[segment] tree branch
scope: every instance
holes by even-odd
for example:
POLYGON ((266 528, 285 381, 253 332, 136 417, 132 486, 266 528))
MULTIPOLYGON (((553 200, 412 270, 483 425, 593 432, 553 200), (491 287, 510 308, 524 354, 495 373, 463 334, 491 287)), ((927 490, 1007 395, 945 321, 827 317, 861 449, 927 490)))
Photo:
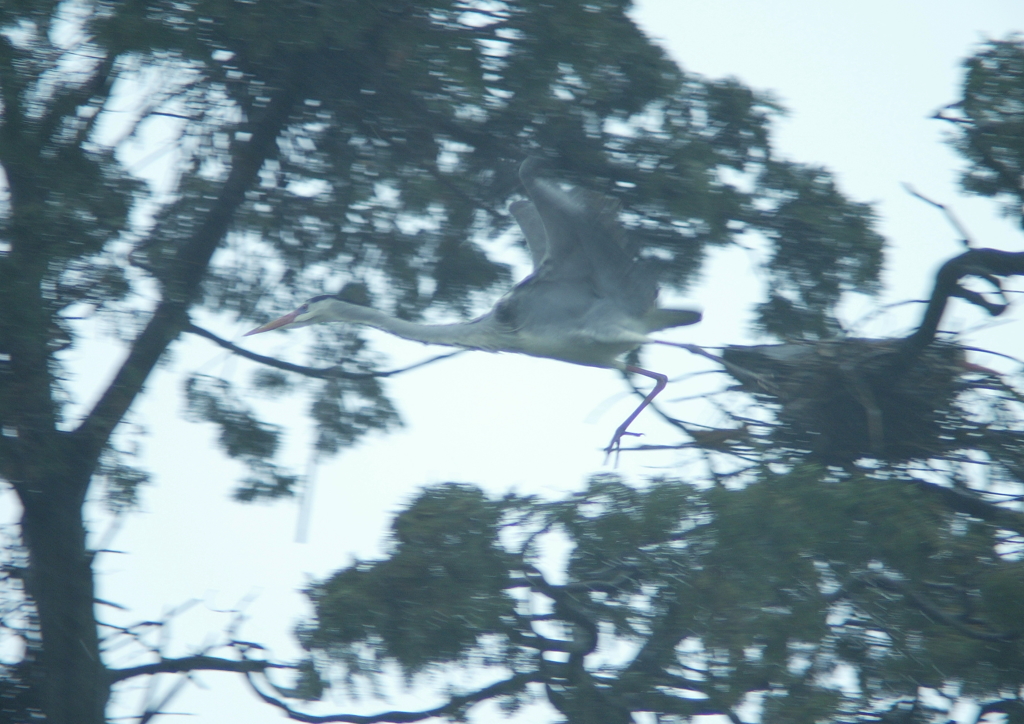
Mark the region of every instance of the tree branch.
POLYGON ((248 142, 240 142, 230 173, 204 221, 182 245, 163 290, 163 297, 145 328, 134 341, 128 356, 110 385, 74 434, 80 445, 83 466, 96 459, 113 431, 136 398, 162 354, 188 323, 187 312, 198 296, 210 259, 227 232, 237 210, 244 202, 246 190, 254 183, 264 162, 276 153, 276 142, 301 91, 303 64, 295 62, 290 76, 281 79, 281 86, 264 109, 263 117, 252 126, 252 135, 248 142))
POLYGON ((435 356, 402 368, 378 372, 358 373, 346 371, 339 365, 318 368, 298 365, 255 353, 240 347, 190 322, 184 326, 183 331, 206 338, 221 347, 252 361, 279 369, 313 378, 326 379, 338 378, 347 379, 360 379, 389 377, 464 353, 469 350, 460 350, 435 356))
POLYGON ((933 341, 949 298, 959 296, 974 304, 982 306, 994 316, 1002 312, 1006 306, 989 303, 978 294, 962 288, 958 283, 961 278, 972 275, 979 276, 993 283, 1001 293, 1001 288, 994 277, 1010 276, 1024 274, 1024 252, 1010 252, 991 249, 972 249, 943 263, 936 277, 936 283, 923 319, 918 329, 906 339, 908 354, 913 355, 922 350, 933 341))
MULTIPOLYGON (((781 396, 781 390, 763 375, 758 374, 729 361, 724 356, 718 356, 708 352, 700 346, 692 344, 670 342, 661 340, 652 340, 657 344, 682 348, 696 355, 704 357, 722 366, 737 379, 744 383, 753 385, 775 396, 781 396)), ((724 351, 728 352, 729 348, 724 351)))
POLYGON ((113 669, 107 671, 107 681, 111 684, 134 677, 164 673, 184 673, 194 671, 218 671, 244 673, 262 672, 269 668, 293 668, 288 665, 248 659, 236 660, 200 655, 171 659, 162 659, 158 662, 124 669, 113 669))
POLYGON ((319 724, 331 722, 343 722, 351 724, 375 724, 379 722, 386 722, 397 724, 416 722, 435 717, 446 717, 454 718, 472 705, 494 697, 513 694, 524 689, 528 683, 542 681, 541 675, 536 672, 518 674, 472 693, 465 695, 451 697, 448 702, 432 709, 420 711, 393 711, 370 715, 337 714, 329 715, 314 715, 302 713, 291 708, 284 702, 262 691, 255 683, 251 675, 247 673, 246 677, 254 692, 265 702, 281 709, 288 718, 298 721, 313 724, 319 724))
POLYGON ((554 585, 548 582, 540 571, 532 566, 524 566, 523 571, 532 588, 555 601, 555 613, 579 627, 587 636, 580 642, 575 635, 570 650, 571 662, 578 662, 582 667, 582 659, 596 649, 598 642, 598 624, 590 612, 586 610, 584 603, 577 600, 566 587, 554 585))
POLYGON ((961 236, 961 240, 965 247, 971 248, 973 243, 968 232, 950 208, 923 195, 908 183, 902 183, 903 187, 908 193, 930 205, 941 210, 946 218, 961 236))
POLYGON ((575 649, 573 642, 560 640, 551 639, 538 634, 529 635, 514 629, 507 633, 514 643, 539 651, 551 651, 568 653, 572 653, 575 649))
MULTIPOLYGON (((676 600, 670 600, 665 612, 652 627, 651 634, 637 653, 633 660, 623 672, 624 676, 638 674, 655 674, 659 676, 669 676, 665 669, 671 664, 677 664, 675 653, 676 645, 693 632, 684 624, 680 626, 680 620, 685 620, 681 615, 684 607, 676 600)), ((696 684, 690 687, 696 689, 696 684)))

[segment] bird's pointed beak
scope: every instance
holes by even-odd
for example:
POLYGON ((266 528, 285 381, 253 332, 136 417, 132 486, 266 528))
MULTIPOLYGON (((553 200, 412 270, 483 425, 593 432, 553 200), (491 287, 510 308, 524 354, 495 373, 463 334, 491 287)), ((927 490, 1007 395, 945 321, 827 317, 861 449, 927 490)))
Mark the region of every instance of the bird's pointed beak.
POLYGON ((298 314, 298 309, 264 325, 247 332, 244 336, 249 336, 277 329, 287 325, 293 322, 298 314))

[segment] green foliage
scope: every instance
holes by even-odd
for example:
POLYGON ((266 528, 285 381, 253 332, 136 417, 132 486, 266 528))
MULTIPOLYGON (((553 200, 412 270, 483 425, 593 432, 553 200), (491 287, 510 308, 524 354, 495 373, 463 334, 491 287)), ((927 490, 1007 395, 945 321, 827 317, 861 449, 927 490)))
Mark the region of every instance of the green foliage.
MULTIPOLYGON (((917 686, 941 688, 951 680, 960 680, 972 693, 997 692, 1021 676, 1018 644, 981 642, 935 619, 913 601, 907 591, 917 591, 945 611, 956 611, 962 604, 956 596, 974 597, 980 570, 1016 568, 1014 563, 1000 560, 992 551, 999 535, 996 527, 957 517, 916 488, 899 481, 856 477, 830 481, 814 468, 774 477, 738 493, 717 489, 709 496, 717 518, 708 531, 715 535, 715 547, 704 570, 718 579, 693 586, 697 591, 713 590, 715 599, 698 601, 715 613, 715 622, 708 621, 705 646, 729 650, 731 660, 743 661, 743 647, 760 644, 765 647, 756 668, 785 667, 801 643, 811 667, 798 680, 811 685, 815 676, 827 677, 841 662, 854 665, 858 674, 860 706, 889 697, 915 695, 917 686), (891 580, 907 587, 881 585, 891 580)), ((782 700, 777 720, 787 721, 786 709, 801 704, 782 700)), ((996 620, 984 622, 995 629, 996 620)))
POLYGON ((884 239, 873 230, 875 216, 869 205, 846 200, 839 192, 831 175, 822 169, 789 163, 773 162, 766 165, 760 180, 771 209, 760 212, 758 227, 773 241, 773 254, 766 265, 775 279, 767 301, 757 307, 758 327, 777 336, 790 336, 796 333, 819 338, 835 337, 840 330, 831 314, 843 292, 875 293, 881 268, 884 239))
POLYGON ((297 698, 308 701, 317 701, 321 699, 325 688, 324 683, 320 677, 312 660, 306 659, 299 665, 299 675, 296 684, 296 692, 297 698))
POLYGON ((349 662, 353 666, 372 671, 372 662, 360 663, 361 644, 372 642, 382 657, 397 661, 409 675, 429 665, 457 660, 484 635, 500 631, 512 612, 512 601, 506 592, 508 561, 498 542, 500 507, 472 486, 449 484, 426 490, 392 523, 391 556, 380 563, 356 563, 306 591, 317 610, 316 624, 300 627, 299 639, 307 649, 324 650, 349 662))
POLYGON ((321 701, 325 689, 325 685, 318 672, 312 659, 304 659, 296 666, 297 674, 294 687, 289 688, 277 687, 278 692, 286 695, 291 698, 303 701, 321 701))
POLYGON ((412 674, 431 664, 471 660, 483 650, 490 652, 489 663, 537 677, 549 687, 548 700, 570 721, 624 721, 616 711, 659 711, 665 716, 734 711, 750 694, 763 694, 763 722, 860 721, 904 701, 917 701, 922 686, 941 691, 952 685, 984 702, 1024 685, 1020 619, 1021 563, 996 552, 1006 536, 996 525, 950 512, 940 499, 909 479, 834 474, 811 465, 782 475, 764 471, 742 488, 701 488, 664 478, 636 488, 611 475, 595 476, 585 491, 554 502, 511 497, 489 501, 473 487, 448 485, 429 488, 394 520, 392 550, 385 560, 352 565, 308 590, 316 616, 299 630, 304 646, 346 665, 349 675, 367 673, 391 660, 412 674), (544 579, 533 564, 542 544, 539 532, 562 532, 572 545, 561 586, 544 579), (596 635, 597 659, 589 657, 588 630, 596 635), (547 652, 569 652, 568 662, 560 664, 547 652), (602 652, 612 652, 610 662, 597 668, 602 652), (595 720, 594 705, 605 712, 595 720))
POLYGON ((267 396, 275 396, 290 392, 293 388, 292 380, 284 373, 278 370, 263 368, 259 368, 253 375, 251 386, 258 389, 267 396))
MULTIPOLYGON (((488 259, 476 241, 507 229, 511 221, 504 208, 516 185, 515 167, 527 153, 557 153, 557 166, 566 179, 618 195, 632 212, 625 219, 657 256, 665 283, 684 285, 698 273, 706 243, 727 243, 736 232, 751 228, 777 235, 756 208, 759 200, 803 189, 778 175, 749 195, 723 180, 719 170, 726 166, 758 179, 770 158, 769 123, 778 106, 734 81, 710 81, 682 74, 627 18, 623 2, 551 5, 525 0, 491 14, 446 1, 395 6, 293 8, 279 3, 200 3, 175 10, 176 24, 191 28, 211 49, 235 54, 205 72, 242 78, 227 86, 239 108, 250 113, 250 83, 280 83, 281 67, 267 59, 287 57, 308 77, 306 104, 296 112, 276 160, 265 168, 238 227, 260 234, 262 242, 254 256, 252 235, 235 235, 214 271, 208 304, 258 320, 322 291, 325 267, 337 280, 328 291, 349 280, 371 281, 383 271, 378 300, 399 316, 414 318, 432 304, 468 314, 471 293, 509 282, 508 269, 488 259), (275 256, 289 269, 283 276, 269 272, 275 256), (241 42, 259 27, 259 43, 241 42), (326 25, 343 16, 350 20, 333 29, 326 25)), ((848 204, 834 192, 814 200, 853 222, 846 226, 816 226, 817 239, 824 244, 838 232, 836 260, 821 259, 811 272, 844 274, 857 268, 868 276, 848 283, 866 289, 877 272, 878 243, 867 209, 848 204)), ((187 187, 166 218, 178 225, 201 212, 209 181, 187 187)), ((199 137, 208 163, 228 164, 230 150, 205 133, 199 137)), ((821 323, 789 317, 773 326, 794 335, 821 323)), ((838 293, 805 301, 834 305, 838 293)))
POLYGON ((352 444, 368 430, 388 430, 401 425, 399 415, 386 395, 381 380, 373 376, 374 358, 364 352, 366 342, 355 333, 331 333, 321 334, 313 353, 319 358, 359 360, 349 366, 349 370, 362 376, 354 378, 335 377, 311 386, 310 416, 317 424, 318 435, 315 444, 317 452, 332 454, 352 444))
POLYGON ((992 621, 995 626, 1015 636, 1024 636, 1024 618, 1021 614, 1021 603, 1024 599, 1024 565, 1018 560, 1015 565, 1001 566, 992 570, 977 571, 978 590, 984 606, 983 615, 992 621))
POLYGON ((186 379, 184 388, 190 416, 196 421, 212 422, 220 427, 219 443, 226 454, 233 458, 252 459, 270 458, 275 453, 279 442, 280 432, 278 428, 258 421, 247 406, 234 395, 230 385, 227 381, 206 375, 194 375, 186 379))
POLYGON ((105 502, 108 509, 116 513, 126 513, 137 506, 140 488, 152 480, 148 472, 126 462, 130 456, 123 451, 109 448, 101 458, 95 474, 104 482, 105 502))
POLYGON ((950 107, 959 115, 939 115, 956 123, 955 147, 968 161, 968 167, 962 177, 962 185, 969 192, 1002 200, 1006 215, 1024 225, 1024 192, 1019 181, 1024 171, 1024 41, 1019 37, 1011 37, 1005 40, 985 42, 978 51, 963 62, 966 69, 962 100, 950 107))
POLYGON ((232 492, 232 497, 239 502, 263 501, 295 495, 295 488, 298 482, 297 476, 282 473, 279 467, 263 460, 247 460, 249 472, 232 492))
POLYGON ((270 460, 276 453, 280 439, 280 428, 257 420, 249 407, 234 394, 231 384, 225 380, 198 374, 186 378, 184 386, 188 415, 193 421, 214 423, 219 429, 218 442, 228 456, 239 460, 248 466, 250 473, 235 492, 235 498, 244 501, 272 498, 292 495, 296 477, 281 473, 270 460))
POLYGON ((33 661, 38 652, 33 652, 33 655, 26 656, 23 660, 12 665, 0 663, 0 721, 10 722, 27 721, 26 717, 42 719, 43 715, 38 690, 38 680, 33 681, 33 661))

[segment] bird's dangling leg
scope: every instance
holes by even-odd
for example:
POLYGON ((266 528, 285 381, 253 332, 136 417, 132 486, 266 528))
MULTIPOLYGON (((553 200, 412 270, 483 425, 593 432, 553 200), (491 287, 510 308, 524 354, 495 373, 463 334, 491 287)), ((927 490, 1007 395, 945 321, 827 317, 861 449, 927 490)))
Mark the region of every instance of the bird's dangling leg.
POLYGON ((640 374, 654 379, 656 383, 653 389, 633 412, 617 429, 609 445, 605 450, 606 454, 606 461, 612 453, 619 454, 621 438, 627 435, 639 435, 639 433, 631 433, 627 432, 629 426, 665 387, 667 383, 667 376, 627 364, 624 371, 631 373, 640 374))

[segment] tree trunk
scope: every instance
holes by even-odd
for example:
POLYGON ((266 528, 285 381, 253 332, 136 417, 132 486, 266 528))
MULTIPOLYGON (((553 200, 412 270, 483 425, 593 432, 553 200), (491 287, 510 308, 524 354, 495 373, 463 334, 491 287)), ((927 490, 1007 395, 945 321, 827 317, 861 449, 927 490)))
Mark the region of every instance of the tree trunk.
MULTIPOLYGON (((44 684, 41 698, 48 724, 104 724, 109 688, 100 656, 97 626, 94 610, 94 589, 91 554, 86 550, 86 533, 81 514, 81 498, 72 492, 77 486, 73 480, 48 480, 37 486, 30 482, 24 482, 22 529, 24 542, 29 552, 29 564, 25 580, 26 590, 36 605, 42 643, 39 665, 42 670, 44 684), (65 490, 69 495, 54 495, 54 490, 65 490)), ((68 478, 76 477, 69 469, 68 478)))
POLYGON ((0 412, 6 413, 1 423, 14 434, 0 436, 0 477, 11 482, 24 507, 21 530, 29 561, 24 586, 37 611, 41 642, 36 668, 42 685, 37 695, 48 724, 105 724, 105 711, 110 693, 109 677, 99 652, 91 552, 87 551, 82 506, 100 455, 162 354, 188 321, 187 310, 196 299, 209 262, 267 158, 277 154, 276 141, 302 88, 304 65, 294 64, 257 118, 249 124, 251 139, 235 143, 232 169, 205 218, 190 237, 182 240, 163 288, 163 297, 145 328, 133 342, 126 361, 83 423, 73 432, 58 431, 59 407, 52 394, 58 385, 52 377, 52 345, 46 331, 53 325, 54 305, 43 296, 42 284, 47 268, 46 249, 32 230, 36 211, 45 207, 46 196, 25 167, 7 165, 12 204, 17 213, 11 252, 0 266, 0 351, 9 359, 9 378, 0 387, 0 412))

